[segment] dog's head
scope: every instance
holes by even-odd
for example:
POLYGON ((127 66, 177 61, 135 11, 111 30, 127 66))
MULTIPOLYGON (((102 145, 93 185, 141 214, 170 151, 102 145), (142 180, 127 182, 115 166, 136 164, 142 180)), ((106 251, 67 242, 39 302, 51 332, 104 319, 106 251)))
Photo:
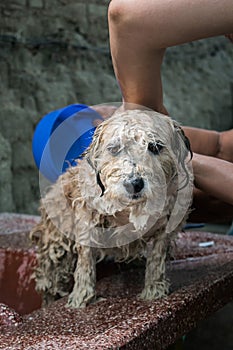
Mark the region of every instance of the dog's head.
POLYGON ((145 207, 147 211, 156 211, 159 207, 164 206, 164 202, 168 192, 174 190, 178 191, 180 186, 185 184, 178 183, 177 177, 179 169, 183 169, 188 176, 186 168, 186 159, 190 150, 188 141, 181 129, 171 118, 152 111, 132 110, 121 112, 117 112, 111 117, 98 126, 95 132, 92 144, 87 151, 85 155, 84 162, 86 162, 85 169, 89 168, 89 173, 86 185, 83 183, 82 195, 93 196, 92 200, 99 209, 101 208, 108 214, 113 214, 128 208, 140 208, 145 207), (91 189, 88 189, 88 182, 91 187, 91 189), (173 186, 175 182, 177 186, 173 186))

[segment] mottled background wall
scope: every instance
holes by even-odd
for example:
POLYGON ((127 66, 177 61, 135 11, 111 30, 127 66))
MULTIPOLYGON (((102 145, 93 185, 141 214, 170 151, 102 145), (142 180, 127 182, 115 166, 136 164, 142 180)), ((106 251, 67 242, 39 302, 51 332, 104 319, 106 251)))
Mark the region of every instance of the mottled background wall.
MULTIPOLYGON (((99 103, 120 101, 120 93, 113 74, 108 44, 107 9, 109 0, 1 0, 0 5, 1 18, 0 25, 0 92, 0 211, 11 211, 35 213, 37 208, 39 195, 38 186, 38 173, 31 154, 31 141, 34 129, 40 118, 49 111, 74 103, 98 104, 99 103)), ((223 130, 233 127, 232 104, 233 75, 232 62, 233 46, 225 38, 221 37, 188 44, 168 50, 163 68, 163 76, 166 106, 174 118, 185 124, 223 130)))

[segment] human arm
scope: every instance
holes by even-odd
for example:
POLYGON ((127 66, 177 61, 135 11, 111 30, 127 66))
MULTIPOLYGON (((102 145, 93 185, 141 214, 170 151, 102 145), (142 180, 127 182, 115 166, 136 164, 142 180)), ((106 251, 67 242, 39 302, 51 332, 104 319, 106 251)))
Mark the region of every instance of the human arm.
POLYGON ((213 157, 198 154, 194 153, 192 162, 195 179, 194 183, 196 188, 228 204, 233 205, 233 163, 220 159, 213 157))

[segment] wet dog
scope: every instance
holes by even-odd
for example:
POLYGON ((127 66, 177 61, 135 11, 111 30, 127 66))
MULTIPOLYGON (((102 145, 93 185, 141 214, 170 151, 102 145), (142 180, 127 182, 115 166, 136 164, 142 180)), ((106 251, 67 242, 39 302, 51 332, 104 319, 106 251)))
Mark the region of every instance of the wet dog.
POLYGON ((41 221, 32 231, 31 236, 37 243, 37 253, 38 265, 35 271, 36 289, 42 293, 46 303, 69 294, 68 303, 71 307, 82 307, 95 300, 96 262, 110 255, 119 261, 145 256, 146 266, 144 288, 140 295, 141 299, 152 300, 168 294, 169 284, 165 275, 165 262, 168 246, 175 233, 182 227, 190 204, 193 178, 190 168, 190 149, 188 141, 179 125, 170 118, 152 111, 130 110, 122 112, 117 112, 98 126, 95 132, 92 143, 76 166, 69 168, 50 189, 41 202, 41 221))

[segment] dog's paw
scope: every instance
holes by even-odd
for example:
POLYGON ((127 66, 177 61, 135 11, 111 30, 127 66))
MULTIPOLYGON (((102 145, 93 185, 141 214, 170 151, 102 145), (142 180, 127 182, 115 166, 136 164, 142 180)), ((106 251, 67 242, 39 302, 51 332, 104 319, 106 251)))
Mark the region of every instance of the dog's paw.
POLYGON ((158 282, 152 285, 146 286, 143 290, 139 296, 140 299, 145 300, 152 300, 159 299, 167 295, 169 290, 169 283, 166 281, 162 281, 164 282, 158 282))
POLYGON ((96 299, 95 293, 93 293, 87 294, 87 291, 85 290, 75 290, 69 295, 67 305, 65 306, 72 308, 83 308, 87 306, 89 304, 95 301, 96 299))
POLYGON ((49 305, 58 299, 58 297, 56 297, 56 296, 49 293, 43 293, 42 296, 42 307, 45 307, 49 305))

